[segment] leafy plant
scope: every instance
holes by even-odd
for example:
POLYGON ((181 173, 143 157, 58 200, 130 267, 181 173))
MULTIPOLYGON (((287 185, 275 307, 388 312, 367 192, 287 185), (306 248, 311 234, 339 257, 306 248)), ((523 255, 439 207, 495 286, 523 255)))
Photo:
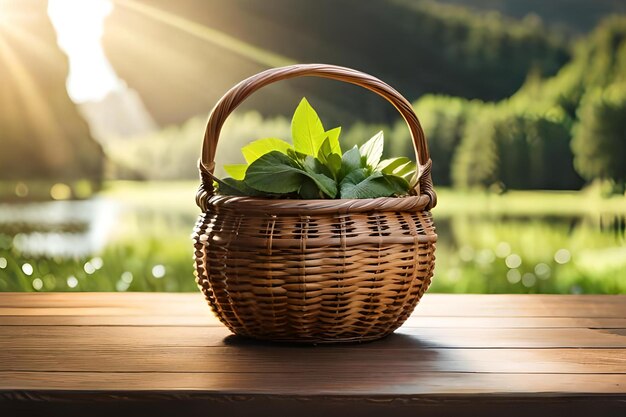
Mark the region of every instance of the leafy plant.
POLYGON ((322 199, 329 198, 372 198, 407 195, 414 187, 416 164, 405 157, 401 157, 382 160, 384 141, 383 131, 379 132, 360 147, 355 146, 344 153, 341 148, 339 140, 341 128, 325 129, 317 113, 304 97, 294 112, 291 125, 293 145, 279 138, 265 138, 254 141, 243 147, 242 151, 246 164, 225 165, 224 169, 231 176, 217 181, 218 192, 222 194, 282 198, 322 199))

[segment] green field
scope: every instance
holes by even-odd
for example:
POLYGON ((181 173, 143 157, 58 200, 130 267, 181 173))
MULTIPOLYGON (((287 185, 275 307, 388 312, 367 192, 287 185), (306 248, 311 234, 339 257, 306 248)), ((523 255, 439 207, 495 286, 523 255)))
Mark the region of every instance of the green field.
MULTIPOLYGON (((439 193, 439 204, 434 211, 439 236, 436 271, 432 291, 447 292, 502 293, 626 293, 626 244, 624 233, 626 197, 603 199, 595 192, 511 192, 504 195, 495 195, 482 192, 464 193, 443 189, 439 193)), ((0 223, 0 291, 195 291, 190 234, 198 211, 193 201, 197 182, 138 183, 115 182, 108 184, 94 202, 106 204, 104 213, 115 212, 103 246, 93 253, 73 255, 34 254, 20 249, 29 238, 44 233, 80 233, 96 226, 80 224, 74 215, 54 225, 49 223, 33 223, 23 219, 8 220, 6 215, 0 223)), ((39 252, 50 250, 55 241, 43 240, 39 252)), ((44 219, 47 207, 30 203, 40 210, 44 219)), ((26 212, 27 204, 12 213, 26 212)))

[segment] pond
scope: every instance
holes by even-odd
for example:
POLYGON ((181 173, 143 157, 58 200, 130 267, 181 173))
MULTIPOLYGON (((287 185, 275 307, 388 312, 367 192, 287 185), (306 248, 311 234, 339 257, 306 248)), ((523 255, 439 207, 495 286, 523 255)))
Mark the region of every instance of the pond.
MULTIPOLYGON (((106 191, 91 200, 0 204, 0 291, 195 291, 190 233, 199 211, 194 204, 195 183, 116 183, 108 184, 106 191)), ((433 211, 438 233, 436 270, 431 290, 440 292, 497 293, 626 293, 626 198, 604 200, 579 193, 513 192, 503 196, 465 193, 442 190, 438 206, 433 211)))

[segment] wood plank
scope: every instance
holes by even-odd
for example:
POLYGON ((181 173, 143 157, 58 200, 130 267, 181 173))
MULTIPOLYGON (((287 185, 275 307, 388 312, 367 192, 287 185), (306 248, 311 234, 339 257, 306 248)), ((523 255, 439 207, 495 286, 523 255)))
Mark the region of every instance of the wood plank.
MULTIPOLYGON (((524 328, 513 329, 465 328, 450 329, 444 328, 409 328, 400 328, 394 335, 385 339, 363 345, 365 349, 379 345, 390 349, 427 347, 438 348, 626 348, 626 329, 595 329, 573 328, 542 329, 524 328)), ((130 349, 140 345, 161 346, 228 346, 230 333, 225 327, 149 327, 127 326, 103 327, 32 326, 0 326, 0 348, 44 349, 50 346, 61 346, 87 348, 91 346, 124 346, 130 349)))
POLYGON ((388 373, 365 379, 361 374, 353 375, 341 374, 330 378, 320 375, 308 377, 301 373, 149 373, 105 372, 1 372, 0 377, 0 395, 12 397, 17 390, 42 390, 49 393, 55 390, 90 391, 92 398, 98 397, 98 392, 102 393, 101 399, 112 399, 106 392, 124 393, 128 397, 135 391, 144 396, 151 391, 159 391, 153 395, 176 397, 178 390, 183 397, 189 390, 226 395, 253 395, 257 394, 302 396, 311 398, 322 395, 337 396, 363 395, 368 396, 375 395, 383 398, 387 395, 413 397, 427 395, 481 394, 486 395, 519 394, 548 395, 553 396, 562 395, 571 396, 585 394, 617 394, 625 397, 626 374, 528 374, 522 378, 517 374, 455 373, 420 372, 416 373, 388 373))
POLYGON ((172 414, 203 415, 210 413, 229 415, 249 415, 261 409, 275 415, 304 415, 345 416, 359 409, 359 415, 457 415, 460 410, 483 416, 572 415, 623 415, 626 410, 626 296, 489 296, 428 294, 413 315, 397 333, 377 342, 316 348, 263 343, 234 336, 213 317, 200 294, 110 294, 0 294, 0 415, 41 415, 83 416, 86 401, 98 401, 94 416, 172 414))
POLYGON ((128 307, 133 305, 143 303, 150 304, 157 302, 170 304, 183 303, 187 303, 190 299, 203 300, 203 297, 200 292, 182 293, 148 292, 43 292, 39 293, 35 292, 2 292, 0 295, 0 307, 20 305, 25 303, 34 307, 57 307, 62 305, 83 307, 96 306, 115 306, 128 307))
MULTIPOLYGON (((609 329, 622 329, 626 328, 626 317, 618 318, 560 317, 475 317, 471 316, 459 317, 421 316, 418 311, 410 317, 402 327, 423 327, 446 328, 586 328, 609 329)), ((0 325, 2 322, 2 317, 0 317, 0 325)))
MULTIPOLYGON (((207 314, 199 315, 178 316, 166 315, 136 315, 132 316, 116 315, 97 315, 93 316, 87 315, 54 315, 42 316, 32 315, 0 316, 0 326, 163 326, 182 326, 189 327, 198 326, 202 327, 207 326, 223 326, 211 312, 204 312, 207 314)), ((626 328, 626 318, 622 326, 619 319, 598 319, 597 324, 605 324, 611 326, 616 325, 626 328)))
POLYGON ((285 396, 254 394, 241 394, 223 395, 218 393, 186 390, 164 391, 57 391, 30 390, 17 392, 0 392, 0 406, 5 414, 14 417, 44 416, 49 417, 85 417, 85 407, 89 407, 89 417, 131 416, 136 417, 153 417, 157 415, 173 415, 191 417, 204 417, 208 414, 235 417, 246 417, 259 414, 259 410, 263 410, 263 414, 279 417, 306 416, 343 417, 347 416, 376 417, 387 415, 398 417, 415 417, 470 416, 493 417, 561 416, 576 417, 603 416, 623 416, 626 412, 625 397, 619 394, 605 394, 583 393, 563 395, 540 393, 530 396, 521 393, 487 394, 476 393, 441 395, 428 394, 407 396, 401 395, 381 395, 374 397, 362 395, 323 395, 311 396, 297 395, 285 396))
POLYGON ((588 374, 626 374, 626 350, 622 349, 408 349, 390 351, 383 346, 379 348, 363 349, 359 346, 344 348, 326 347, 322 349, 305 349, 296 347, 244 346, 222 347, 162 347, 140 346, 133 349, 95 346, 83 349, 52 346, 42 350, 31 350, 4 348, 0 350, 0 371, 77 372, 107 372, 166 373, 174 370, 178 372, 247 373, 301 373, 304 379, 314 375, 330 378, 345 374, 368 376, 372 374, 414 372, 465 372, 530 374, 535 373, 588 374))
MULTIPOLYGON (((466 317, 470 311, 473 317, 570 317, 593 318, 626 318, 626 295, 479 295, 433 294, 427 293, 415 311, 419 316, 466 317)), ((157 293, 0 293, 0 315, 127 315, 158 314, 179 315, 204 314, 208 308, 200 293, 161 294, 157 293)))
MULTIPOLYGON (((575 328, 610 329, 626 329, 626 318, 594 318, 578 317, 574 318, 562 317, 448 317, 422 316, 415 314, 409 318, 402 327, 453 328, 575 328)), ((206 314, 181 316, 173 315, 136 315, 132 316, 116 315, 111 316, 103 315, 87 316, 89 315, 0 316, 0 326, 186 326, 224 326, 207 310, 206 314)))

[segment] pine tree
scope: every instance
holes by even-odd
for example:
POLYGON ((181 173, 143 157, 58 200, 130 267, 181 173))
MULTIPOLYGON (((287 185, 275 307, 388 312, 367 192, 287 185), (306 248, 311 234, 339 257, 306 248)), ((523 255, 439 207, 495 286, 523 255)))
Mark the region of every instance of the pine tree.
POLYGON ((616 185, 616 191, 624 192, 626 184, 626 84, 616 84, 608 88, 591 92, 586 95, 579 111, 579 122, 576 127, 572 147, 575 157, 575 165, 578 172, 585 178, 589 180, 598 179, 610 180, 616 185))

